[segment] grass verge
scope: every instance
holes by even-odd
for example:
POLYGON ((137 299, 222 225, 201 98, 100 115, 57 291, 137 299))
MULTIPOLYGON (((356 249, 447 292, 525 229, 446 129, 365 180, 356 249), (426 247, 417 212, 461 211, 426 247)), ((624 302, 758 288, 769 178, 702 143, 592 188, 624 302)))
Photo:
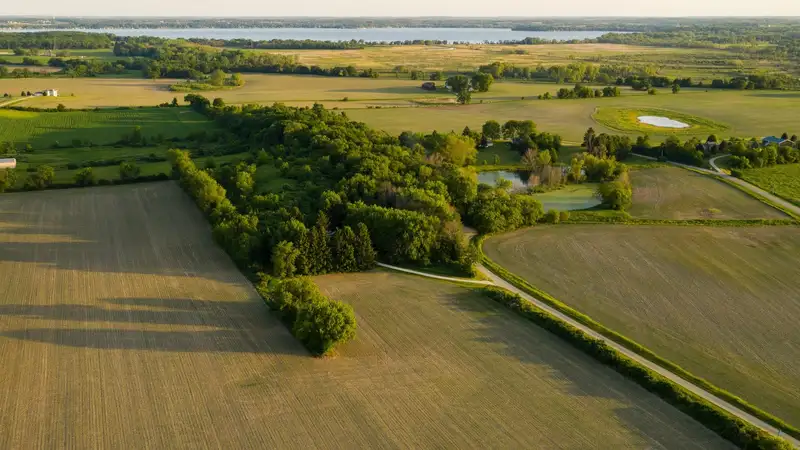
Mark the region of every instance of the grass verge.
POLYGON ((476 236, 473 241, 477 248, 480 260, 487 268, 514 286, 554 308, 593 330, 625 347, 639 355, 655 363, 712 394, 728 402, 796 438, 800 438, 800 430, 777 417, 749 403, 737 396, 714 385, 702 378, 696 376, 674 363, 663 358, 632 340, 608 328, 584 314, 572 308, 543 291, 536 288, 520 277, 510 272, 487 257, 484 253, 482 248, 483 242, 488 235, 476 236))

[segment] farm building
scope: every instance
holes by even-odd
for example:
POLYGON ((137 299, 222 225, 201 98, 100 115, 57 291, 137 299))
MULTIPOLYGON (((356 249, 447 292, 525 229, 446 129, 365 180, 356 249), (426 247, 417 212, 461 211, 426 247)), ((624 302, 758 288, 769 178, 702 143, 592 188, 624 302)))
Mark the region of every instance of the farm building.
POLYGON ((47 96, 58 97, 58 90, 56 89, 48 89, 44 91, 43 92, 44 96, 47 96))
POLYGON ((0 169, 15 168, 16 166, 16 159, 12 158, 0 158, 0 169))
POLYGON ((766 146, 774 144, 780 146, 792 146, 794 143, 790 140, 774 136, 769 136, 762 139, 762 146, 766 146))

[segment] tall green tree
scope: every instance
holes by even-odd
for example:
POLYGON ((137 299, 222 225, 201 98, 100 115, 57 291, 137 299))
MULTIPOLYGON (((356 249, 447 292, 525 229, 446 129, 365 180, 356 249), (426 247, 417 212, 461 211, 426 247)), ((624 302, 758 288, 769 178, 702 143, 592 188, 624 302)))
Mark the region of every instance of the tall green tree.
POLYGON ((331 271, 333 262, 329 244, 328 229, 329 222, 327 216, 324 212, 320 212, 315 225, 311 231, 309 240, 308 263, 311 274, 323 274, 331 271))
POLYGON ((490 88, 494 81, 493 75, 489 73, 477 72, 472 77, 471 83, 475 90, 479 92, 488 92, 490 88))
POLYGON ((485 122, 482 128, 483 135, 490 139, 499 139, 501 136, 501 124, 494 120, 490 120, 485 122))
POLYGON ((468 104, 471 100, 471 88, 470 79, 463 75, 456 75, 447 79, 446 84, 457 97, 458 104, 468 104))
POLYGON ((368 270, 375 267, 376 253, 373 247, 369 231, 367 227, 364 223, 360 222, 356 225, 356 233, 354 251, 359 270, 368 270))
POLYGON ((96 184, 96 178, 93 171, 92 167, 85 167, 77 172, 74 177, 75 183, 80 186, 87 186, 96 184))
POLYGON ((348 225, 344 227, 337 229, 331 240, 331 247, 333 259, 333 271, 338 272, 354 272, 359 269, 355 254, 356 235, 348 225))
POLYGON ((273 275, 279 278, 288 278, 293 276, 296 272, 296 268, 295 263, 300 254, 300 253, 291 242, 285 241, 281 241, 273 250, 271 261, 272 261, 273 275))
POLYGON ((125 161, 120 164, 119 171, 120 179, 126 181, 132 180, 137 178, 140 174, 141 170, 139 166, 132 162, 125 161))

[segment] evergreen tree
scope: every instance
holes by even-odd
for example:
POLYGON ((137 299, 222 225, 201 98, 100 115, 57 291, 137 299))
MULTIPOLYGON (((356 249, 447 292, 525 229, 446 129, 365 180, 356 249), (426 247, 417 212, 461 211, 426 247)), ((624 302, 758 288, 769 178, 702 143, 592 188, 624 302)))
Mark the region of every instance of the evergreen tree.
POLYGON ((296 270, 295 263, 299 254, 291 242, 282 241, 274 248, 272 257, 273 273, 276 277, 287 278, 294 276, 296 270))
POLYGON ((334 263, 334 271, 339 272, 357 272, 359 267, 356 260, 355 253, 356 235, 348 225, 337 230, 333 236, 332 243, 332 251, 334 263))
POLYGON ((295 261, 296 273, 299 275, 307 275, 311 274, 311 262, 309 256, 310 250, 310 246, 309 246, 311 231, 309 231, 300 235, 295 243, 295 247, 298 251, 298 255, 295 261))
POLYGON ((363 270, 367 270, 373 268, 375 265, 376 254, 373 248, 369 232, 365 224, 360 221, 356 226, 356 238, 354 247, 356 260, 358 265, 358 269, 363 270))
POLYGON ((310 274, 322 274, 330 272, 332 268, 332 260, 328 236, 328 219, 326 213, 320 212, 315 227, 311 230, 309 242, 309 250, 308 255, 310 274))

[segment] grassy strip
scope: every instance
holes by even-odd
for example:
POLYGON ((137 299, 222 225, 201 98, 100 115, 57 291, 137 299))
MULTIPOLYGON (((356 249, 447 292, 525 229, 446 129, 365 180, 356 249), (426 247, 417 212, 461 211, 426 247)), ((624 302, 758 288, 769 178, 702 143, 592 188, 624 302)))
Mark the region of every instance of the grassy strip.
POLYGON ((580 350, 616 371, 696 420, 725 439, 743 449, 792 449, 791 444, 764 431, 734 416, 659 374, 650 370, 610 347, 605 342, 594 338, 538 308, 518 295, 496 287, 487 287, 482 289, 486 296, 505 306, 539 326, 567 341, 580 350))
POLYGON ((792 219, 690 219, 684 220, 662 219, 637 219, 624 212, 614 211, 598 211, 586 210, 584 211, 572 211, 568 220, 560 222, 566 224, 579 224, 604 223, 630 225, 661 225, 684 226, 705 226, 728 227, 765 226, 795 226, 799 223, 792 219))
POLYGON ((514 286, 572 318, 595 331, 668 370, 693 384, 762 420, 796 438, 800 438, 800 430, 779 418, 716 386, 704 379, 696 376, 674 363, 661 357, 632 340, 608 328, 584 314, 572 308, 544 292, 534 287, 518 276, 510 272, 490 259, 483 253, 482 245, 486 235, 477 237, 474 241, 482 263, 493 272, 514 286))

